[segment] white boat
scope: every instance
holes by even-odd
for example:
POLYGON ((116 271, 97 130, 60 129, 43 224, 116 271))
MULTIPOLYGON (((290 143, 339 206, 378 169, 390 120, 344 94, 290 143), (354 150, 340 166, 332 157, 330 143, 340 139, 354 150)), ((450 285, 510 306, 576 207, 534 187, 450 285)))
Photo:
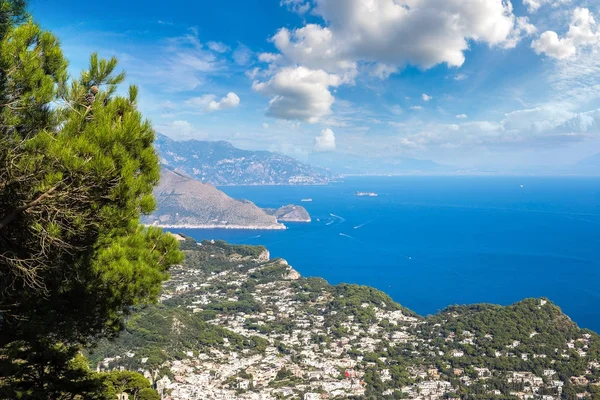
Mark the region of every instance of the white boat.
POLYGON ((358 192, 354 195, 361 197, 377 197, 378 195, 377 193, 373 192, 358 192))
POLYGON ((301 199, 301 202, 311 202, 313 201, 312 198, 308 198, 304 199, 301 199))

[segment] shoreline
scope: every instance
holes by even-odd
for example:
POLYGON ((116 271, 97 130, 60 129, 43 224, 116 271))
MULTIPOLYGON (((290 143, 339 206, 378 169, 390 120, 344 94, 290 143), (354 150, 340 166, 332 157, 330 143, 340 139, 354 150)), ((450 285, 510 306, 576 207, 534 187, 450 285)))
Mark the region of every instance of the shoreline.
POLYGON ((177 225, 163 224, 149 224, 148 226, 156 227, 166 229, 216 229, 239 230, 284 230, 288 229, 285 225, 281 224, 280 225, 260 226, 253 225, 249 226, 237 225, 203 225, 181 224, 177 225))

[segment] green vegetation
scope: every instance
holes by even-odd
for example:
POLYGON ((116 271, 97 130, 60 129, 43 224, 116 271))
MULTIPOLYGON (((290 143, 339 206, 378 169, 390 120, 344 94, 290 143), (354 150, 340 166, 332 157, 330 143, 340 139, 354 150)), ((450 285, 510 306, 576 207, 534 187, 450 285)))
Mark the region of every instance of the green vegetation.
POLYGON ((131 357, 123 357, 111 363, 110 368, 124 367, 133 370, 144 368, 154 371, 159 369, 165 361, 186 358, 186 352, 196 352, 225 346, 227 340, 230 349, 239 351, 247 350, 252 354, 265 352, 267 341, 257 336, 246 338, 221 327, 206 323, 201 315, 193 314, 177 308, 170 308, 162 306, 150 306, 138 311, 128 320, 124 331, 116 340, 102 340, 88 355, 90 362, 94 365, 107 358, 114 357, 130 352, 135 355, 131 357))
POLYGON ((281 279, 290 272, 287 265, 279 263, 279 260, 275 260, 273 265, 270 265, 259 269, 249 274, 249 278, 254 280, 258 284, 262 284, 283 280, 281 279))
POLYGON ((170 266, 182 260, 175 238, 156 229, 139 225, 140 216, 151 212, 155 205, 151 192, 160 174, 158 158, 153 149, 154 130, 137 110, 137 87, 131 86, 126 97, 115 95, 126 75, 117 72, 117 59, 104 60, 93 54, 88 68, 76 79, 68 79, 66 62, 56 38, 25 16, 23 0, 0 0, 0 271, 0 398, 57 398, 80 395, 91 398, 97 380, 74 362, 79 347, 92 344, 100 338, 114 336, 122 329, 124 318, 134 306, 155 301, 170 266))

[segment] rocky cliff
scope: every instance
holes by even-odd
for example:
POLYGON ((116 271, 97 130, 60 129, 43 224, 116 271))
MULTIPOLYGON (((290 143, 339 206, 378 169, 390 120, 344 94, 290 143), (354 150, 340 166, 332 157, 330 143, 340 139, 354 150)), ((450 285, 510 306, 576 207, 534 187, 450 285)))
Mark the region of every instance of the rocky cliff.
POLYGON ((268 208, 264 209, 266 213, 275 216, 279 222, 311 222, 311 218, 309 214, 305 208, 301 206, 292 205, 288 205, 282 207, 278 209, 268 208))

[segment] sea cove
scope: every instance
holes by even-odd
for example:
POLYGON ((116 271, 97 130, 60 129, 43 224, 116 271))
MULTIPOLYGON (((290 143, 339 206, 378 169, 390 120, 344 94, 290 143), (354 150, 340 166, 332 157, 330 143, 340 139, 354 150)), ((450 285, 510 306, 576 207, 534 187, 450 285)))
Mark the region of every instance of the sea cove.
POLYGON ((290 228, 283 231, 179 230, 197 239, 223 239, 233 243, 261 244, 266 246, 274 257, 283 257, 304 276, 320 276, 332 283, 346 282, 374 286, 386 292, 403 305, 421 314, 434 313, 448 305, 485 302, 507 304, 529 297, 549 297, 581 326, 600 331, 600 201, 600 179, 568 177, 545 178, 519 177, 355 177, 327 186, 296 187, 292 186, 221 187, 231 197, 248 199, 262 207, 277 207, 310 198, 314 201, 303 203, 313 218, 310 224, 285 224, 290 228), (355 192, 377 192, 379 197, 358 197, 355 192))

